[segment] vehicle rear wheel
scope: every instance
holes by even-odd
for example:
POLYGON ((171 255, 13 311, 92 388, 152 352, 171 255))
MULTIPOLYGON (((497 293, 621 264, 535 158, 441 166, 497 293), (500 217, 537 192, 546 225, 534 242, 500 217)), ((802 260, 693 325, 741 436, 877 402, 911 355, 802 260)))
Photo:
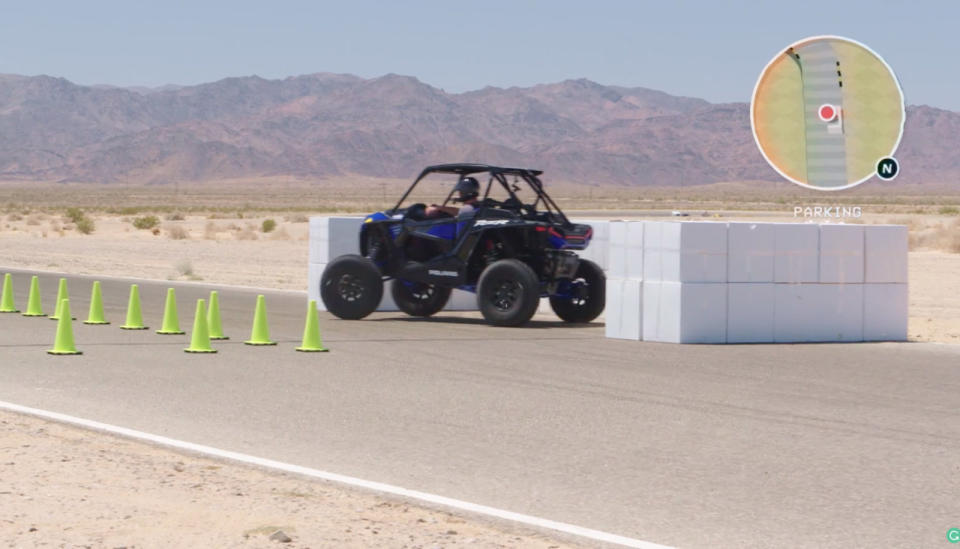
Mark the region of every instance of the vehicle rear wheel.
POLYGON ((498 326, 516 326, 526 323, 536 311, 540 296, 540 283, 538 277, 528 265, 516 259, 503 259, 493 263, 484 270, 479 279, 477 291, 478 306, 486 320, 491 324, 498 326))
POLYGON ((411 316, 428 317, 442 310, 451 295, 452 288, 423 283, 411 282, 397 279, 393 281, 391 293, 394 300, 400 310, 411 316))
POLYGON ((564 321, 574 323, 584 323, 592 321, 604 310, 606 285, 605 276, 601 268, 591 261, 581 259, 573 282, 572 295, 563 297, 557 296, 550 296, 550 304, 555 313, 564 321))
POLYGON ((340 318, 351 320, 361 319, 374 311, 380 303, 383 293, 383 284, 380 271, 372 261, 359 255, 344 255, 335 259, 324 269, 320 283, 320 295, 328 311, 340 318))

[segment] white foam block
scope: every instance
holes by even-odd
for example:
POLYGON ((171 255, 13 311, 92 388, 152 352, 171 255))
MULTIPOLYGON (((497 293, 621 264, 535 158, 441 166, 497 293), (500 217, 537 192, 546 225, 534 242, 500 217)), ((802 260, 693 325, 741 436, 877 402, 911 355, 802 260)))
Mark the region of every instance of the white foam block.
POLYGON ((775 289, 775 307, 774 338, 775 342, 822 342, 863 341, 864 286, 860 284, 776 284, 775 289))
POLYGON ((605 336, 608 338, 622 338, 622 323, 624 278, 607 278, 605 284, 606 305, 605 308, 606 317, 605 328, 605 336))
POLYGON ((624 276, 639 280, 643 278, 644 252, 644 230, 645 226, 644 222, 638 221, 631 221, 626 223, 626 250, 625 265, 626 271, 624 276))
POLYGON ((609 242, 610 220, 592 220, 588 223, 593 229, 593 235, 590 243, 588 246, 588 250, 592 249, 594 253, 593 261, 599 265, 605 272, 609 270, 609 242))
POLYGON ((643 283, 640 279, 625 279, 622 296, 623 300, 621 322, 622 327, 621 332, 622 337, 626 339, 637 340, 642 340, 642 330, 643 312, 642 308, 643 288, 643 283))
POLYGON ((447 304, 443 309, 447 311, 465 311, 478 310, 476 298, 476 294, 460 290, 453 290, 450 298, 447 304))
POLYGON ((872 225, 864 227, 865 235, 865 283, 907 283, 908 249, 908 232, 906 226, 896 225, 872 225))
POLYGON ((329 259, 329 237, 327 228, 328 226, 328 217, 315 217, 309 217, 308 262, 312 264, 326 263, 329 259))
POLYGON ((643 279, 649 281, 659 281, 663 280, 662 235, 665 223, 660 221, 643 221, 642 238, 642 247, 643 257, 642 261, 643 269, 643 279))
POLYGON ((327 229, 329 216, 313 216, 309 218, 309 234, 310 240, 319 239, 328 239, 328 231, 327 229))
POLYGON ((359 253, 359 232, 364 218, 358 217, 332 216, 316 216, 310 218, 309 263, 328 263, 333 259, 342 255, 359 253))
POLYGON ((357 217, 331 217, 329 220, 329 250, 330 260, 343 255, 360 253, 359 240, 359 232, 364 219, 357 217))
POLYGON ((627 276, 627 222, 623 221, 611 221, 609 225, 608 260, 609 261, 607 275, 613 278, 623 278, 627 276))
POLYGON ((819 226, 815 224, 801 224, 785 223, 775 225, 774 281, 782 283, 814 283, 819 281, 819 226))
POLYGON ((642 296, 642 332, 644 340, 677 343, 722 343, 726 342, 727 283, 702 283, 656 282, 644 281, 642 296))
POLYGON ((820 229, 819 283, 864 283, 864 229, 863 225, 821 224, 820 229))
POLYGON ((908 284, 864 284, 864 341, 903 341, 907 340, 908 320, 908 284))
POLYGON ((730 222, 728 226, 728 274, 727 278, 729 282, 747 282, 770 283, 774 282, 774 268, 775 234, 774 224, 768 223, 744 223, 730 222))
POLYGON ((640 340, 642 336, 642 281, 634 279, 610 278, 607 282, 606 320, 606 337, 613 338, 635 340, 640 340))
POLYGON ((320 282, 322 273, 326 266, 324 263, 310 263, 308 266, 308 285, 307 289, 308 293, 308 300, 317 300, 319 310, 326 310, 325 306, 320 296, 320 282))
POLYGON ((728 291, 727 308, 727 327, 726 342, 731 343, 747 343, 774 342, 775 287, 774 283, 731 283, 726 286, 728 291))
POLYGON ((649 229, 657 233, 648 240, 644 240, 644 279, 654 281, 707 283, 708 282, 727 282, 727 224, 712 222, 652 222, 644 226, 644 237, 649 229), (646 270, 646 262, 648 258, 655 263, 650 270, 646 270))
MULTIPOLYGON (((392 297, 392 285, 396 283, 395 281, 391 280, 384 283, 383 294, 381 301, 376 310, 379 312, 387 312, 400 311, 392 297)), ((453 297, 451 294, 451 302, 453 297)))

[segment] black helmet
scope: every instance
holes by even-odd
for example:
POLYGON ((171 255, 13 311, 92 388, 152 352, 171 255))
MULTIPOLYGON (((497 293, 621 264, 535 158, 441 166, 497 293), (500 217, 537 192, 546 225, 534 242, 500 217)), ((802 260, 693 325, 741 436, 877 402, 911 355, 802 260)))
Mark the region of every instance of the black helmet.
POLYGON ((480 186, 478 181, 472 177, 466 177, 460 179, 453 190, 459 195, 453 200, 456 201, 463 202, 479 196, 480 186))

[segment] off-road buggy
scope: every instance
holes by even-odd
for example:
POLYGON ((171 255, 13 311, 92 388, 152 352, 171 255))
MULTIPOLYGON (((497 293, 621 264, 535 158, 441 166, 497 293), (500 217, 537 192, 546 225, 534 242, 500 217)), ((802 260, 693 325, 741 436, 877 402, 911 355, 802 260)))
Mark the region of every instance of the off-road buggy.
POLYGON ((410 315, 427 317, 443 309, 454 288, 476 293, 478 308, 489 323, 501 326, 516 326, 526 323, 536 311, 540 297, 548 297, 554 312, 567 322, 590 322, 603 311, 605 296, 605 273, 593 262, 579 258, 572 250, 584 250, 591 241, 592 227, 570 222, 544 190, 539 170, 496 167, 477 164, 449 164, 426 167, 393 208, 367 216, 359 233, 361 255, 342 255, 329 263, 321 276, 320 295, 330 313, 344 319, 361 319, 376 310, 382 298, 384 281, 393 279, 392 297, 400 309, 410 315), (428 217, 426 203, 418 202, 402 207, 420 183, 432 173, 457 176, 442 183, 451 188, 442 205, 452 202, 455 183, 473 175, 482 181, 475 211, 454 216, 443 214, 428 217))

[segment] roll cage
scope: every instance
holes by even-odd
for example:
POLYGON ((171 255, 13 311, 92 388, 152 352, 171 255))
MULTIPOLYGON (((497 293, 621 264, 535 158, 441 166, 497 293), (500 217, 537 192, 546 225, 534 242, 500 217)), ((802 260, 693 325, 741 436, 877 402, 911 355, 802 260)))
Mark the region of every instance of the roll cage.
MULTIPOLYGON (((488 206, 490 193, 495 181, 506 191, 510 198, 502 204, 512 201, 520 208, 532 208, 533 212, 541 205, 550 217, 560 222, 561 226, 568 227, 572 225, 551 197, 547 194, 539 177, 543 172, 539 170, 520 168, 510 168, 479 164, 462 163, 464 164, 443 164, 426 167, 417 177, 389 213, 396 213, 400 207, 420 181, 432 174, 448 174, 457 175, 461 178, 477 174, 489 173, 489 177, 482 195, 481 208, 488 206), (533 204, 523 204, 515 193, 521 188, 517 185, 520 180, 524 181, 536 195, 537 199, 533 204), (508 181, 509 176, 514 178, 513 182, 508 181)), ((442 205, 451 201, 454 191, 452 187, 442 205)))

